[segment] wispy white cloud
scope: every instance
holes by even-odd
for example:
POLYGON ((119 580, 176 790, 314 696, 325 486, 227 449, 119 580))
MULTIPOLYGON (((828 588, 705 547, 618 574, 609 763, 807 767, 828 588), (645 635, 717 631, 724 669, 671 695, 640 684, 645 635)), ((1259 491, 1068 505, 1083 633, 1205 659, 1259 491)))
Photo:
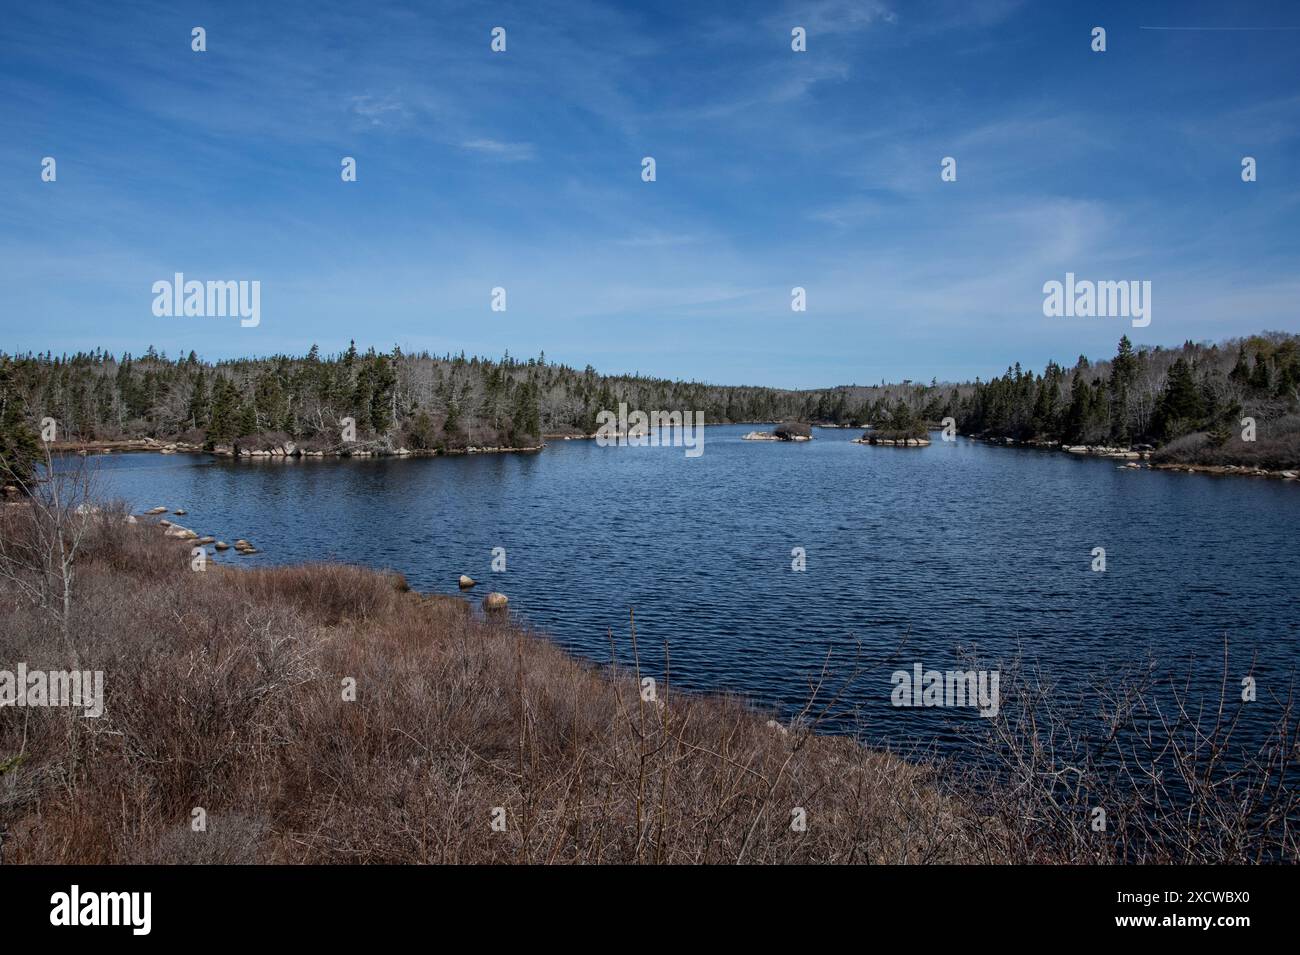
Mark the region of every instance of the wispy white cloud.
POLYGON ((879 200, 868 198, 854 198, 813 209, 808 214, 809 220, 828 224, 841 229, 852 227, 879 216, 886 207, 879 200))
POLYGON ((787 28, 795 26, 802 26, 809 31, 810 38, 821 36, 859 32, 881 24, 894 24, 898 22, 898 15, 892 7, 881 0, 817 0, 817 2, 788 4, 780 15, 768 18, 768 24, 788 24, 787 28))
POLYGON ((651 230, 616 240, 616 244, 627 247, 636 248, 664 248, 699 243, 704 239, 700 234, 672 233, 655 230, 651 230))
POLYGON ((487 138, 476 138, 464 141, 459 144, 462 149, 504 162, 528 161, 535 158, 535 148, 532 143, 522 142, 508 142, 487 138))
POLYGON ((407 111, 404 105, 393 96, 356 95, 349 98, 347 102, 351 112, 373 126, 395 126, 406 117, 407 111))

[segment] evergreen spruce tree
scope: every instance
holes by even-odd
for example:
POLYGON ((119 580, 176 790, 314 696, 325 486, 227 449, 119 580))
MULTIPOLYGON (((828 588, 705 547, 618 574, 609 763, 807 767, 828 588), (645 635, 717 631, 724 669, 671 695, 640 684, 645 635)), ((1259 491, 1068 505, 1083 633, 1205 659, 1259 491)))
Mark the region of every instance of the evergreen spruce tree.
POLYGON ((1191 366, 1185 358, 1180 356, 1170 368, 1157 409, 1158 427, 1166 439, 1176 437, 1198 426, 1203 415, 1202 397, 1191 366))
POLYGON ((208 412, 208 399, 205 373, 203 368, 200 364, 194 379, 189 403, 187 411, 187 419, 192 428, 203 428, 207 424, 208 412))
POLYGON ((1125 445, 1130 442, 1129 401, 1130 390, 1136 378, 1138 369, 1138 359, 1133 350, 1130 341, 1126 335, 1121 338, 1115 358, 1113 359, 1109 384, 1110 412, 1110 435, 1113 440, 1125 445))
POLYGON ((514 408, 511 415, 514 427, 512 442, 516 447, 533 445, 540 436, 540 417, 535 387, 531 381, 525 381, 516 391, 514 408))
POLYGON ((251 401, 243 404, 238 413, 236 429, 236 437, 243 437, 255 434, 259 431, 256 409, 251 401))
POLYGON ((1239 347, 1235 364, 1229 375, 1229 379, 1240 386, 1245 387, 1249 384, 1251 371, 1245 346, 1243 342, 1239 347))
POLYGON ((1084 438, 1089 412, 1089 390, 1083 374, 1076 371, 1072 381, 1070 401, 1062 428, 1064 440, 1071 443, 1081 442, 1084 438))
POLYGON ((28 426, 12 382, 12 374, 7 361, 0 364, 0 484, 12 482, 29 483, 40 454, 40 444, 37 436, 28 426))
POLYGON ((1266 396, 1271 391, 1271 377, 1266 356, 1261 352, 1257 352, 1255 362, 1250 379, 1250 386, 1253 391, 1266 396))
POLYGON ((236 436, 238 407, 239 403, 238 395, 233 385, 223 376, 218 376, 213 391, 210 419, 207 432, 207 442, 209 446, 217 444, 229 444, 236 436))

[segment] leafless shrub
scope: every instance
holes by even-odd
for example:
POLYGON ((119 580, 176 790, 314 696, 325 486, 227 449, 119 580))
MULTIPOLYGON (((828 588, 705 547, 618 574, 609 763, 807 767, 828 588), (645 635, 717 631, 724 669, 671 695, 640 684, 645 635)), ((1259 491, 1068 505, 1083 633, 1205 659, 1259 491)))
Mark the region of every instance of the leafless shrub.
POLYGON ((998 716, 985 722, 971 746, 984 757, 983 805, 1001 821, 1014 856, 1031 861, 1044 858, 1090 863, 1197 864, 1296 861, 1300 800, 1290 784, 1299 757, 1296 716, 1289 690, 1285 697, 1243 703, 1229 674, 1226 645, 1218 694, 1207 701, 1193 686, 1194 666, 1180 679, 1161 674, 1154 662, 1122 671, 1081 690, 1072 692, 1021 661, 1002 669, 1002 702, 998 716), (1275 713, 1263 742, 1248 739, 1241 722, 1250 706, 1268 707, 1275 713))
POLYGON ((259 855, 260 848, 266 845, 271 822, 264 818, 230 813, 206 816, 201 830, 197 830, 189 823, 183 823, 162 831, 154 844, 141 845, 138 852, 133 853, 129 864, 155 865, 160 864, 244 865, 263 862, 259 855))

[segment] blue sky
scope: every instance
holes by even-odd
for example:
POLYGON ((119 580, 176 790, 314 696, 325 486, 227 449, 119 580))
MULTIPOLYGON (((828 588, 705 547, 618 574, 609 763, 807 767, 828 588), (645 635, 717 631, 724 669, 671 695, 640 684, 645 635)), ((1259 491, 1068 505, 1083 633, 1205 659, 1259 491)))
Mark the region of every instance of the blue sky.
POLYGON ((9 4, 0 35, 0 350, 195 350, 207 358, 366 346, 547 358, 606 371, 793 387, 998 374, 1006 365, 1109 355, 1124 332, 1138 343, 1175 344, 1271 329, 1300 330, 1300 6, 1293 3, 1094 3, 928 0, 630 4, 532 1, 518 4, 9 4), (1082 278, 1151 280, 1152 324, 1136 330, 1124 319, 1044 318, 1042 284, 1070 271, 1082 278), (242 329, 236 319, 154 317, 151 286, 179 271, 191 279, 260 280, 262 324, 242 329), (958 182, 940 182, 942 157, 958 159, 958 182), (807 28, 808 52, 790 51, 791 27, 807 28), (807 288, 808 312, 790 311, 791 287, 807 288), (358 182, 341 182, 341 157, 357 158, 358 182), (493 26, 507 28, 506 53, 488 49, 493 26), (507 288, 508 311, 489 310, 492 287, 507 288), (1245 155, 1258 159, 1258 182, 1240 181, 1245 155), (1107 52, 1090 51, 1090 30, 1107 28, 1107 52), (190 50, 190 29, 206 28, 208 52, 190 50), (43 156, 57 159, 57 182, 40 181, 43 156), (657 182, 641 182, 641 158, 656 158, 657 182))

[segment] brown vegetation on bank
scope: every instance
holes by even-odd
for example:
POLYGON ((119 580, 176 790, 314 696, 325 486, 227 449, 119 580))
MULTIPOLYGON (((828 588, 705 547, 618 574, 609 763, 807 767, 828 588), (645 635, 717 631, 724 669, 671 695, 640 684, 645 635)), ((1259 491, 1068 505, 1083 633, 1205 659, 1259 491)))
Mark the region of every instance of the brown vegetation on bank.
MULTIPOLYGON (((106 715, 92 720, 63 708, 0 708, 0 848, 5 862, 1000 862, 978 820, 932 787, 928 770, 799 725, 777 726, 736 701, 682 695, 660 682, 657 703, 643 701, 633 672, 612 673, 580 664, 549 642, 503 621, 483 620, 457 598, 429 598, 403 591, 391 576, 342 565, 192 572, 186 547, 159 541, 156 527, 126 525, 101 513, 79 556, 72 630, 80 669, 105 671, 106 715), (194 809, 206 811, 206 833, 191 830, 194 809), (796 807, 807 812, 807 832, 791 828, 796 807), (356 679, 356 702, 344 701, 344 679, 356 679), (504 810, 505 832, 491 828, 495 808, 504 810)), ((71 667, 46 612, 3 588, 3 660, 51 669, 71 667)))

